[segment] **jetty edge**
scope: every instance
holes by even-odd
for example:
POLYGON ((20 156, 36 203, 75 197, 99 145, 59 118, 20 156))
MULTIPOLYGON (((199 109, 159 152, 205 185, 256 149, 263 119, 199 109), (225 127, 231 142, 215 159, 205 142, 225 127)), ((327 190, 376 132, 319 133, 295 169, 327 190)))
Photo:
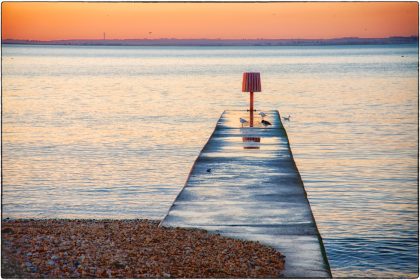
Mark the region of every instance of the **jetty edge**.
POLYGON ((286 256, 285 269, 281 276, 287 278, 333 278, 321 236, 317 227, 302 180, 292 154, 288 137, 277 110, 265 111, 266 115, 264 119, 270 121, 272 125, 266 127, 260 124, 260 119, 256 118, 257 128, 242 127, 239 121, 239 117, 248 118, 250 112, 238 110, 227 110, 222 113, 212 134, 195 161, 184 186, 176 198, 160 225, 164 227, 184 227, 199 228, 226 236, 240 239, 256 241, 274 248, 286 256))

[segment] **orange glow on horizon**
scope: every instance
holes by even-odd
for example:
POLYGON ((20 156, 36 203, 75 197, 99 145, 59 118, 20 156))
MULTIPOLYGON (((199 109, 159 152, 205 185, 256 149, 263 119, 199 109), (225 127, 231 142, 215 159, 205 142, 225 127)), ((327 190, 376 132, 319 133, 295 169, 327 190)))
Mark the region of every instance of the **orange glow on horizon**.
POLYGON ((2 2, 2 39, 50 40, 71 39, 102 39, 104 31, 107 39, 150 39, 167 38, 190 39, 254 39, 258 38, 273 39, 322 39, 348 37, 377 38, 395 36, 418 36, 418 2, 298 2, 268 3, 120 3, 70 2, 2 2))

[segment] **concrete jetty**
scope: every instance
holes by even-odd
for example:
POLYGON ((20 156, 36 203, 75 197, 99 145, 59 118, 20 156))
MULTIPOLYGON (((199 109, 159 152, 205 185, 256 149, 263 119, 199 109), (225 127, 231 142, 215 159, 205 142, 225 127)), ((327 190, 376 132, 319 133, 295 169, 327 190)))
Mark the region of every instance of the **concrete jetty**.
POLYGON ((285 269, 282 276, 288 278, 331 278, 331 273, 321 238, 312 213, 301 178, 292 156, 287 135, 277 111, 264 111, 268 115, 264 118, 273 124, 265 128, 260 122, 261 117, 255 117, 254 128, 242 127, 239 118, 249 119, 249 111, 225 111, 220 118, 213 133, 196 160, 184 187, 175 200, 168 213, 160 225, 167 227, 187 227, 200 228, 226 236, 248 240, 253 240, 270 246, 282 252, 286 257, 285 269))

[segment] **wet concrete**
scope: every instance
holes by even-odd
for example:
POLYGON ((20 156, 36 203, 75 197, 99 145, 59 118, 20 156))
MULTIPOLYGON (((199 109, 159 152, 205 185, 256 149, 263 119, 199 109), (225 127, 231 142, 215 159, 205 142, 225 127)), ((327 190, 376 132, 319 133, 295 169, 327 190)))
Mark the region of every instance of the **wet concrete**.
POLYGON ((227 236, 261 242, 277 249, 286 256, 286 267, 282 276, 289 278, 330 278, 331 274, 323 245, 306 194, 301 178, 293 159, 287 136, 280 119, 278 111, 267 111, 265 119, 273 124, 265 128, 260 122, 261 118, 256 111, 254 122, 258 123, 255 128, 242 127, 239 118, 249 119, 249 111, 225 111, 220 118, 214 131, 195 163, 183 189, 177 197, 161 224, 162 226, 203 228, 227 236))

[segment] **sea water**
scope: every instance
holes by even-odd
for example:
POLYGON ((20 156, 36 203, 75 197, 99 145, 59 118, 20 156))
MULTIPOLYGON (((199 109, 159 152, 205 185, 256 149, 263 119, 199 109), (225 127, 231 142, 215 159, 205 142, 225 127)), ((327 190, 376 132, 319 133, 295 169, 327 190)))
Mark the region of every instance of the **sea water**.
POLYGON ((247 109, 250 94, 241 92, 242 71, 261 71, 262 93, 255 93, 256 108, 260 110, 277 109, 282 116, 291 115, 290 121, 284 121, 295 159, 303 179, 317 224, 323 238, 334 277, 416 277, 418 269, 418 45, 267 47, 111 47, 2 45, 2 162, 2 218, 163 218, 187 178, 192 164, 210 135, 221 113, 226 109, 247 109))

